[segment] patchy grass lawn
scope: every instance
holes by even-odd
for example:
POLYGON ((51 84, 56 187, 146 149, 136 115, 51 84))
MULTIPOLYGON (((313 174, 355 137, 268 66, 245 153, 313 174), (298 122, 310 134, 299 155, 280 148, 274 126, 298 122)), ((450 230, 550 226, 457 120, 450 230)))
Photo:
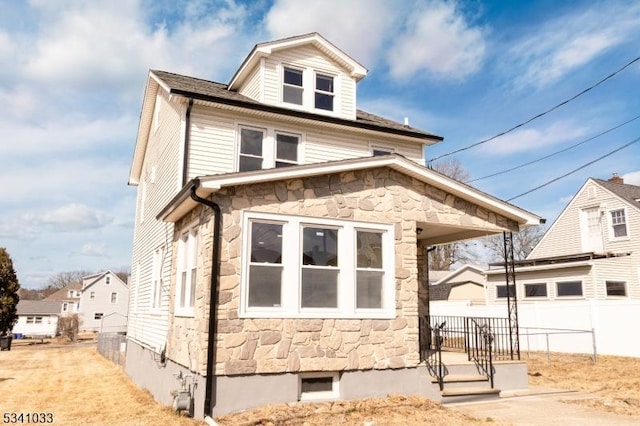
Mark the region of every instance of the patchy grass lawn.
POLYGON ((640 358, 609 356, 599 356, 595 364, 588 355, 580 355, 552 353, 548 362, 546 354, 532 353, 529 358, 523 353, 523 360, 528 361, 529 383, 533 385, 592 393, 594 397, 584 400, 569 401, 571 403, 581 404, 613 413, 640 416, 640 358))
POLYGON ((150 394, 137 388, 126 376, 120 368, 100 356, 93 347, 80 347, 73 345, 54 347, 50 344, 27 346, 14 345, 11 351, 0 352, 0 405, 3 413, 52 413, 54 424, 69 425, 106 424, 113 425, 192 425, 203 424, 192 419, 176 415, 173 411, 156 403, 150 394))
MULTIPOLYGON (((11 351, 0 352, 0 389, 2 412, 27 413, 52 413, 56 424, 73 425, 98 424, 123 425, 196 425, 204 423, 178 415, 155 402, 149 393, 136 387, 119 368, 97 354, 94 347, 62 346, 46 345, 14 346, 11 351)), ((402 425, 413 424, 458 425, 500 424, 493 419, 476 419, 422 397, 412 396, 392 396, 385 398, 328 402, 311 404, 297 403, 266 406, 245 412, 217 418, 221 425, 306 425, 310 426, 334 424, 351 425, 402 425)), ((593 398, 565 402, 582 404, 618 414, 640 415, 640 358, 600 356, 595 364, 587 356, 552 354, 550 363, 544 354, 534 354, 522 357, 528 364, 530 385, 593 393, 593 398)))

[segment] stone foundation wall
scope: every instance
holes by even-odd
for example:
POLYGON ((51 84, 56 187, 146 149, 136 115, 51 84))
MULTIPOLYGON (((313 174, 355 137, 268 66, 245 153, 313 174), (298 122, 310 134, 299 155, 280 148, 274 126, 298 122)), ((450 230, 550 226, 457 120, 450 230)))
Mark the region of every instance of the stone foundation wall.
MULTIPOLYGON (((258 374, 290 372, 358 370, 415 367, 419 362, 418 321, 419 308, 416 222, 432 222, 458 225, 515 229, 515 224, 468 202, 388 168, 371 169, 309 178, 225 188, 214 194, 213 200, 220 205, 223 215, 223 226, 215 369, 216 375, 258 374), (396 318, 391 320, 351 319, 258 319, 239 317, 242 234, 242 211, 251 211, 317 217, 338 218, 395 225, 396 318)), ((191 324, 184 327, 182 319, 173 319, 169 353, 184 353, 194 330, 200 339, 190 353, 205 353, 207 339, 205 323, 208 310, 208 291, 211 251, 203 248, 203 242, 211 237, 210 233, 201 232, 201 267, 199 273, 197 295, 197 313, 191 324)), ((180 230, 197 216, 201 222, 208 221, 204 229, 211 229, 211 213, 199 207, 176 227, 180 230)))

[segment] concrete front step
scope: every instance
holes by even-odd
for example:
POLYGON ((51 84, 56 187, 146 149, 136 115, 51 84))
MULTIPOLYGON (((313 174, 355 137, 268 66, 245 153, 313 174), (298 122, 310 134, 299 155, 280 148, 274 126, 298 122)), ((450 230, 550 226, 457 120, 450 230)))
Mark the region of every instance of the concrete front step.
POLYGON ((442 398, 442 403, 454 403, 474 401, 489 400, 499 398, 501 390, 500 389, 496 389, 472 387, 463 387, 465 388, 445 389, 441 392, 442 398))
MULTIPOLYGON (((457 374, 453 375, 448 375, 443 378, 443 384, 446 389, 454 389, 465 388, 471 386, 477 387, 479 389, 486 389, 490 387, 489 380, 486 376, 480 375, 470 375, 457 374)), ((437 385, 438 380, 432 377, 431 382, 437 385)))

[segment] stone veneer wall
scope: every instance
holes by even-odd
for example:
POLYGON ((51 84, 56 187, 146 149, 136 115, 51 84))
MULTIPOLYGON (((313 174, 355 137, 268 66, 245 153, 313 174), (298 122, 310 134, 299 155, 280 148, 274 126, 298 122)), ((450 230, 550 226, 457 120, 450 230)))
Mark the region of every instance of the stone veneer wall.
MULTIPOLYGON (((334 371, 414 367, 419 363, 418 320, 419 315, 416 222, 430 222, 496 229, 518 229, 515 223, 459 198, 388 168, 367 170, 276 182, 225 188, 214 194, 213 200, 220 205, 223 215, 223 228, 215 368, 215 375, 258 374, 315 371, 334 371), (391 320, 353 319, 263 319, 239 318, 242 220, 242 210, 304 216, 339 218, 370 222, 395 224, 395 254, 396 318, 391 320)), ((187 355, 198 358, 195 363, 203 374, 206 360, 206 324, 209 276, 211 261, 211 213, 199 207, 177 225, 179 230, 196 220, 209 223, 201 227, 201 262, 199 270, 198 285, 195 318, 174 318, 171 325, 168 352, 169 356, 178 362, 187 355)))

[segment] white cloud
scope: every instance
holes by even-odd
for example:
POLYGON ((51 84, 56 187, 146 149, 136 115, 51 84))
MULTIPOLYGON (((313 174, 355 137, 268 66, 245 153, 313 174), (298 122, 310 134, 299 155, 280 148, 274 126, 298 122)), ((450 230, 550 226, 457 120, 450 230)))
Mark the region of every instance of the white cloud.
POLYGON ((80 250, 80 254, 87 256, 100 257, 107 257, 107 249, 106 244, 102 243, 100 244, 84 244, 80 250))
POLYGON ((528 151, 534 151, 549 146, 561 144, 565 142, 574 140, 585 135, 589 129, 567 121, 557 121, 545 127, 537 128, 527 128, 514 131, 482 145, 481 149, 485 154, 498 155, 508 155, 528 151))
POLYGON ((635 172, 630 172, 623 175, 622 178, 623 178, 625 183, 633 185, 640 186, 640 171, 633 171, 635 172))
POLYGON ((485 35, 486 29, 470 26, 455 2, 431 1, 421 9, 411 10, 406 20, 405 31, 394 40, 389 50, 388 56, 391 74, 397 79, 406 78, 418 73, 425 72, 433 76, 444 79, 461 79, 475 72, 480 68, 486 50, 485 35))
POLYGON ((389 2, 382 0, 308 0, 303 2, 298 0, 276 0, 265 19, 267 28, 274 38, 280 38, 313 32, 317 32, 321 34, 367 68, 371 67, 375 61, 384 40, 394 29, 394 22, 400 9, 389 2))
POLYGON ((73 203, 58 208, 40 215, 33 217, 34 221, 43 225, 52 231, 61 232, 77 231, 101 228, 112 223, 113 217, 109 214, 99 210, 94 209, 82 204, 73 203))
POLYGON ((502 68, 516 76, 516 86, 525 87, 530 86, 543 87, 556 81, 576 68, 586 64, 615 46, 636 39, 640 33, 640 3, 608 2, 606 4, 598 3, 590 9, 573 15, 566 14, 533 29, 511 48, 508 55, 509 66, 502 68), (603 7, 606 7, 607 24, 603 25, 603 7))

